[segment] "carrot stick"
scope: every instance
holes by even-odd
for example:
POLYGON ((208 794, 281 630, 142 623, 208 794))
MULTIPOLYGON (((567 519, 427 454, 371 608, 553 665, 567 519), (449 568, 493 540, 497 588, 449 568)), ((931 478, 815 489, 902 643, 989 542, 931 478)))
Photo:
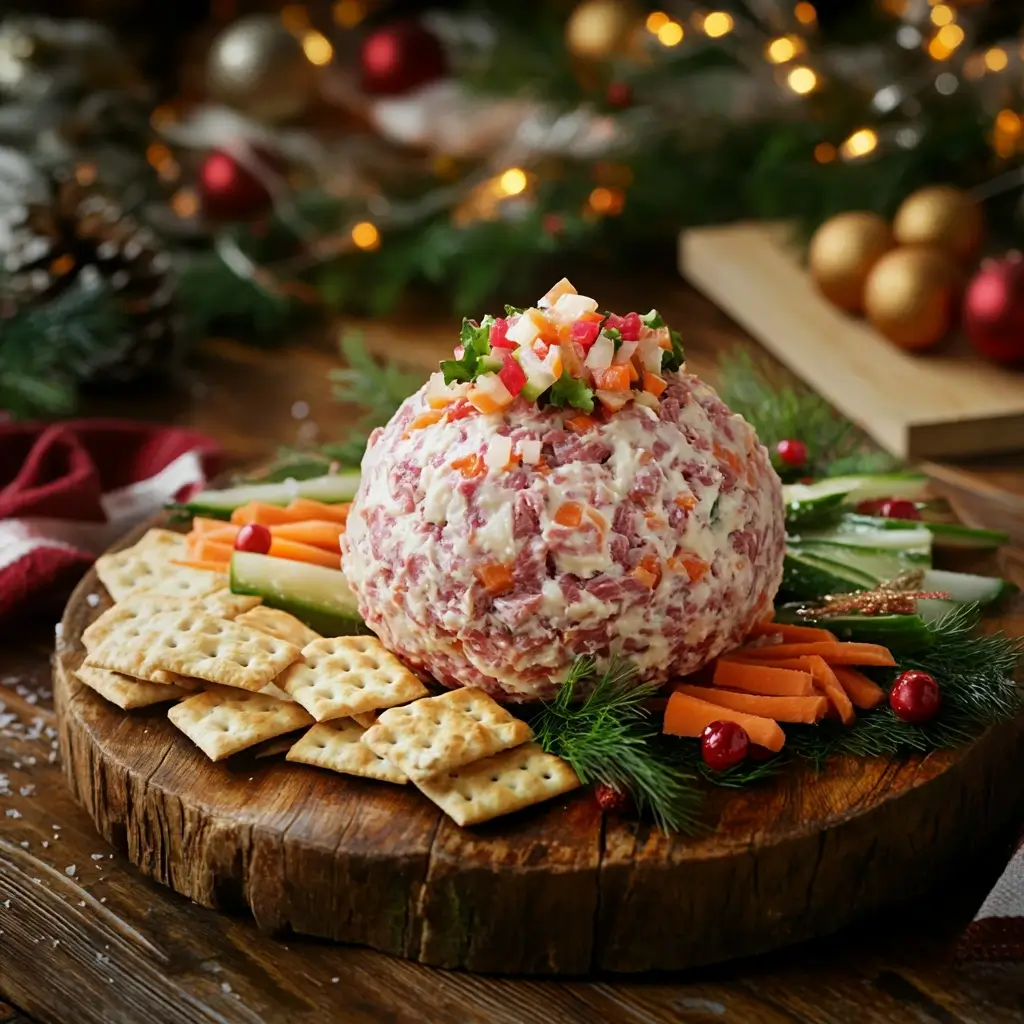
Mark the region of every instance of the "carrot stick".
POLYGON ((833 671, 853 705, 858 708, 869 709, 876 707, 886 699, 885 691, 865 675, 853 669, 840 667, 835 667, 833 671))
POLYGON ((272 537, 301 542, 335 553, 339 552, 339 539, 346 529, 342 523, 318 520, 307 520, 302 522, 281 524, 270 527, 272 537))
POLYGON ((288 505, 288 511, 294 514, 294 518, 288 521, 312 520, 337 522, 342 524, 346 523, 351 506, 349 502, 332 504, 305 498, 296 498, 288 505))
POLYGON ((225 572, 228 567, 226 563, 220 562, 211 562, 192 560, 175 560, 171 559, 170 564, 207 571, 225 572))
POLYGON ((732 710, 785 722, 815 724, 826 714, 829 700, 822 696, 800 697, 763 696, 711 687, 676 684, 674 692, 682 693, 732 710))
POLYGON ((837 637, 828 630, 807 626, 769 622, 762 622, 755 625, 748 637, 780 636, 783 643, 820 642, 837 642, 837 637))
POLYGON ((200 535, 196 536, 189 534, 187 550, 190 558, 195 561, 229 563, 234 550, 232 544, 224 543, 209 539, 209 535, 200 535))
POLYGON ((814 696, 812 675, 806 670, 795 670, 766 665, 719 660, 716 665, 713 678, 713 684, 765 696, 814 696))
POLYGON ((240 528, 239 526, 221 522, 218 529, 203 529, 198 531, 193 529, 187 536, 190 543, 194 540, 210 541, 229 545, 233 545, 240 528))
POLYGON ((785 741, 785 735, 777 723, 770 719, 747 714, 702 700, 680 692, 673 692, 666 707, 663 730, 666 734, 699 738, 706 727, 713 722, 726 720, 733 721, 742 726, 747 733, 750 741, 773 751, 781 750, 785 741))
POLYGON ((252 501, 235 509, 231 516, 231 523, 239 526, 252 523, 269 526, 298 521, 311 517, 307 515, 297 515, 288 509, 258 501, 252 501))
POLYGON ((806 659, 811 670, 815 682, 825 694, 837 712, 844 725, 851 726, 855 720, 855 711, 850 700, 831 667, 819 656, 811 656, 806 659))
POLYGON ((231 530, 237 533, 237 527, 223 520, 214 519, 197 516, 192 519, 191 533, 198 534, 217 533, 221 531, 231 530))
POLYGON ((279 537, 272 537, 272 542, 268 554, 272 557, 309 563, 340 570, 340 550, 333 553, 324 550, 318 547, 279 537))
POLYGON ((745 658, 775 662, 776 660, 807 656, 821 656, 829 665, 863 665, 889 667, 895 666, 895 661, 891 653, 883 646, 874 644, 850 642, 812 642, 808 643, 788 643, 759 647, 744 647, 733 653, 740 654, 745 658))

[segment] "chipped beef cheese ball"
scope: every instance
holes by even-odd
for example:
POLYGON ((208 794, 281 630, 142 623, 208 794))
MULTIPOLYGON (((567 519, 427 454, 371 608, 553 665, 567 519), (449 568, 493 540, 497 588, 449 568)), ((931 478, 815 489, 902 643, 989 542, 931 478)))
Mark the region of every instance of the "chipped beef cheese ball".
POLYGON ((446 386, 440 374, 404 403, 386 427, 373 433, 362 466, 362 479, 342 541, 343 568, 367 623, 392 651, 449 687, 477 685, 501 700, 551 699, 576 656, 594 654, 602 663, 618 652, 636 665, 638 681, 659 683, 696 670, 739 642, 770 607, 782 575, 784 516, 780 482, 749 424, 729 411, 709 386, 671 365, 664 330, 634 316, 582 321, 600 326, 590 343, 576 341, 578 319, 558 322, 559 301, 573 316, 593 301, 566 303, 556 295, 548 311, 532 310, 495 326, 487 317, 478 330, 487 348, 462 373, 475 379, 446 386), (552 405, 553 382, 568 374, 586 389, 572 394, 577 407, 552 405), (515 326, 533 314, 556 327, 537 338, 515 326), (612 360, 604 367, 586 362, 608 332, 612 360), (623 349, 636 373, 613 373, 623 349), (496 345, 506 332, 517 345, 496 345), (526 373, 507 373, 509 360, 526 373), (643 342, 658 339, 657 353, 643 342), (594 414, 584 413, 590 396, 594 414))

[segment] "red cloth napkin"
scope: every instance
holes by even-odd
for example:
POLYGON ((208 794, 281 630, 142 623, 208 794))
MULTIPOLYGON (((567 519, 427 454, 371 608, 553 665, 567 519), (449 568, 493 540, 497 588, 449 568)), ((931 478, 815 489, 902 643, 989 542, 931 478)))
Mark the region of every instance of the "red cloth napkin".
POLYGON ((1024 837, 1023 835, 1008 865, 959 941, 957 955, 961 961, 1015 961, 1024 959, 1024 837))
POLYGON ((32 600, 43 597, 74 580, 120 534, 167 503, 201 487, 217 469, 221 449, 211 438, 195 431, 127 421, 95 420, 44 424, 0 424, 0 622, 32 600))

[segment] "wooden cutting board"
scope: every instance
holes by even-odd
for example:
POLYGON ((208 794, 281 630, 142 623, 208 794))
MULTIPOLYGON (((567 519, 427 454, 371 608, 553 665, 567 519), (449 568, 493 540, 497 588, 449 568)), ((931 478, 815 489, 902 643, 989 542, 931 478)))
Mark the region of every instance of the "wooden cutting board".
MULTIPOLYGON (((792 766, 764 785, 712 792, 706 807, 707 832, 695 837, 672 836, 627 816, 603 815, 586 789, 473 830, 459 828, 415 790, 336 774, 278 759, 235 758, 212 764, 167 720, 165 707, 125 714, 79 683, 73 673, 83 660, 81 633, 110 603, 92 569, 73 593, 64 615, 53 680, 63 769, 75 797, 92 817, 100 834, 149 876, 205 907, 253 915, 260 929, 275 936, 296 933, 356 943, 432 965, 498 973, 571 974, 681 969, 766 951, 826 934, 936 886, 979 850, 1012 813, 1024 764, 1024 718, 993 729, 965 748, 905 759, 834 759, 821 773, 792 766)), ((1019 598, 996 623, 1014 636, 1024 632, 1024 598, 1019 598)))
POLYGON ((789 228, 779 224, 742 223, 729 226, 688 230, 680 236, 679 258, 682 275, 736 320, 779 359, 890 452, 903 459, 935 459, 1024 450, 1024 371, 999 367, 974 354, 963 337, 951 337, 934 353, 911 355, 894 347, 865 322, 835 308, 817 292, 789 239, 789 228))

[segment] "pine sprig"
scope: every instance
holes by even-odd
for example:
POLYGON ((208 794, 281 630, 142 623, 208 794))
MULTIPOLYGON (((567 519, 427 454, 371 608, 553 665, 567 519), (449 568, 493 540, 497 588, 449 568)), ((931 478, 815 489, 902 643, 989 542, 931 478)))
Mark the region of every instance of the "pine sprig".
POLYGON ((594 657, 578 657, 554 699, 531 722, 537 741, 545 750, 568 761, 584 783, 603 783, 630 794, 641 814, 647 812, 664 831, 692 833, 698 829, 702 796, 693 773, 662 743, 658 727, 644 705, 657 692, 657 686, 635 683, 636 669, 626 661, 614 659, 606 671, 595 680, 597 669, 594 657), (582 702, 575 703, 579 687, 593 683, 582 702))
POLYGON ((1024 705, 1024 690, 1013 678, 1024 653, 1024 638, 1011 638, 1002 633, 983 634, 978 632, 981 613, 977 605, 964 605, 927 626, 934 636, 931 646, 900 658, 896 673, 918 668, 936 677, 943 697, 940 712, 932 722, 917 726, 902 722, 887 705, 859 715, 854 726, 847 728, 827 720, 814 727, 794 727, 787 730, 787 750, 820 764, 832 755, 841 754, 870 757, 929 752, 968 743, 987 726, 1014 716, 1024 705))
POLYGON ((722 357, 719 364, 719 395, 732 411, 741 415, 754 427, 760 440, 771 452, 780 440, 795 439, 803 441, 808 448, 808 464, 799 470, 799 475, 832 476, 847 474, 885 472, 895 466, 895 460, 875 448, 859 428, 843 417, 824 399, 773 370, 764 361, 755 359, 746 350, 722 357))

